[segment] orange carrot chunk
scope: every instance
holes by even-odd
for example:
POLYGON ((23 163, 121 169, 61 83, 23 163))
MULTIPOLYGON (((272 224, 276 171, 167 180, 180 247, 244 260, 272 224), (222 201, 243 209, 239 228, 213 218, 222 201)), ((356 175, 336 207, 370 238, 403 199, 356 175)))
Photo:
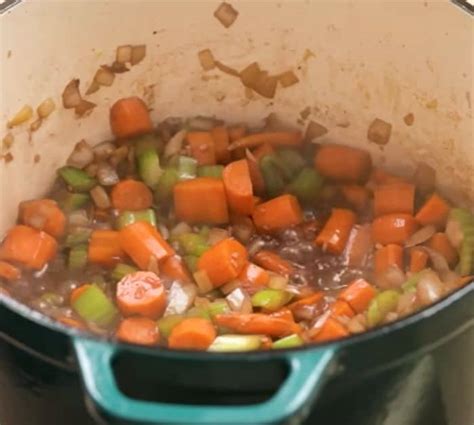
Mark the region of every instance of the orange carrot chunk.
POLYGON ((256 133, 245 136, 233 142, 228 148, 232 150, 239 148, 252 148, 266 143, 273 146, 300 146, 303 141, 303 136, 301 132, 279 131, 277 132, 272 132, 256 133))
POLYGON ((111 200, 114 208, 122 211, 127 210, 135 211, 150 208, 153 202, 153 195, 150 189, 142 182, 131 179, 127 179, 121 181, 114 186, 111 192, 111 200))
POLYGON ((284 318, 269 315, 260 313, 241 314, 237 313, 231 313, 227 314, 220 314, 215 316, 215 321, 217 325, 225 327, 235 332, 245 334, 262 334, 274 337, 281 337, 296 333, 300 333, 301 329, 299 325, 284 318))
POLYGON ((282 229, 300 224, 303 220, 303 213, 296 197, 286 194, 275 198, 256 206, 253 213, 253 218, 256 228, 261 232, 273 232, 282 229))
POLYGON ((435 193, 428 199, 418 212, 415 217, 418 223, 423 226, 430 225, 434 225, 441 230, 445 225, 450 211, 450 205, 443 199, 435 193))
POLYGON ((211 130, 211 134, 214 141, 214 147, 216 159, 217 163, 226 163, 230 161, 231 157, 230 152, 228 148, 230 140, 229 137, 229 133, 226 127, 220 126, 211 130))
POLYGON ((243 126, 236 126, 228 129, 229 137, 231 142, 233 142, 242 138, 247 134, 247 128, 243 126))
POLYGON ((153 346, 159 344, 159 330, 156 321, 143 317, 132 317, 121 320, 116 332, 116 336, 118 340, 123 342, 148 346, 153 346))
POLYGON ((153 127, 148 109, 145 103, 139 97, 130 97, 116 101, 110 110, 110 123, 113 134, 118 138, 126 138, 139 135, 153 131, 153 127))
POLYGON ((238 277, 248 263, 248 255, 245 247, 233 238, 228 238, 221 241, 203 253, 199 259, 197 265, 198 270, 202 270, 206 271, 207 275, 214 287, 218 287, 238 277))
POLYGON ((413 215, 414 211, 415 191, 415 187, 413 184, 405 183, 389 183, 391 184, 386 184, 376 187, 374 191, 374 214, 376 217, 393 213, 403 213, 413 215))
POLYGON ((359 211, 364 210, 369 202, 369 190, 363 186, 357 185, 343 185, 341 188, 341 192, 345 198, 348 203, 354 208, 359 211))
POLYGON ((186 136, 188 142, 191 149, 192 156, 196 159, 199 165, 211 165, 216 164, 216 155, 214 143, 214 138, 210 132, 200 131, 195 131, 193 132, 188 132, 186 136))
POLYGON ((343 338, 349 335, 348 330, 337 320, 333 318, 328 317, 320 329, 312 338, 312 342, 322 342, 334 340, 338 339, 343 338))
POLYGON ((342 316, 350 318, 354 316, 355 314, 354 310, 352 308, 349 304, 349 303, 343 300, 336 300, 330 307, 329 309, 331 312, 332 317, 340 317, 342 316))
POLYGON ((290 322, 295 323, 295 320, 292 311, 287 308, 283 308, 279 310, 271 313, 270 315, 271 317, 278 318, 289 321, 290 322))
POLYGON ((271 251, 265 250, 261 250, 254 255, 253 259, 255 262, 257 264, 265 269, 284 276, 287 276, 293 273, 294 269, 291 263, 281 257, 277 254, 271 251))
POLYGON ((427 243, 428 247, 438 252, 444 256, 450 267, 454 267, 457 263, 458 259, 458 254, 456 249, 454 248, 446 234, 447 233, 436 233, 430 239, 427 243))
POLYGON ((419 272, 427 267, 427 265, 429 257, 427 253, 422 249, 415 247, 410 250, 410 272, 415 273, 419 272))
POLYGON ((37 230, 31 227, 23 225, 16 225, 8 231, 3 243, 0 248, 0 260, 12 261, 20 263, 26 267, 33 269, 42 269, 49 261, 53 259, 57 251, 57 243, 55 239, 45 232, 37 230))
POLYGON ((274 149, 270 144, 266 143, 258 147, 254 150, 252 152, 253 155, 257 161, 258 162, 265 156, 272 154, 276 151, 274 149))
POLYGON ((174 250, 166 241, 155 227, 146 222, 136 222, 120 230, 119 235, 119 242, 123 251, 128 254, 138 267, 144 270, 148 269, 153 258, 159 261, 164 259, 174 254, 174 250))
POLYGON ((344 251, 350 235, 351 230, 356 222, 356 215, 351 210, 343 209, 337 209, 333 209, 330 217, 321 231, 316 238, 315 243, 324 250, 336 255, 340 255, 344 251))
POLYGON ((166 306, 166 295, 165 290, 158 276, 152 272, 144 272, 140 271, 127 275, 117 284, 116 293, 116 297, 117 305, 121 312, 125 316, 139 315, 153 319, 158 319, 163 313, 166 306))
POLYGON ((70 303, 72 306, 75 302, 82 294, 84 292, 90 287, 93 285, 88 284, 84 284, 72 290, 69 300, 70 300, 70 303))
POLYGON ((361 313, 365 311, 368 306, 370 302, 377 292, 375 288, 365 280, 360 278, 355 280, 347 287, 339 293, 338 299, 345 301, 349 304, 356 313, 361 313))
POLYGON ((404 214, 388 214, 376 218, 372 224, 372 235, 374 242, 382 244, 382 245, 395 244, 403 245, 408 238, 418 229, 418 224, 412 215, 404 214))
POLYGON ((247 160, 244 159, 232 162, 226 166, 223 172, 223 180, 229 206, 232 212, 242 215, 251 215, 254 208, 253 191, 249 168, 247 160))
POLYGON ((106 267, 110 267, 121 261, 125 256, 125 254, 121 247, 119 239, 119 232, 108 230, 96 230, 92 232, 88 248, 88 257, 90 262, 101 265, 106 267))
POLYGON ((370 154, 366 151, 346 146, 332 144, 321 146, 316 152, 314 160, 314 164, 317 171, 322 175, 331 179, 344 182, 360 182, 365 181, 369 174, 372 164, 370 154))
POLYGON ((237 279, 242 283, 241 288, 251 295, 264 287, 268 284, 270 277, 268 272, 262 268, 252 263, 248 263, 239 275, 237 279))
POLYGON ((190 274, 180 257, 176 255, 172 255, 163 260, 160 264, 160 270, 168 277, 179 281, 185 283, 189 283, 193 281, 190 274))
POLYGON ((21 275, 21 270, 16 267, 4 261, 0 261, 0 278, 2 278, 8 281, 14 281, 20 279, 21 275))
POLYGON ((190 223, 200 223, 223 224, 229 221, 227 202, 224 184, 222 181, 214 178, 201 177, 177 183, 174 188, 174 201, 175 213, 178 219, 190 223))
POLYGON ((214 327, 210 321, 202 318, 187 318, 173 328, 168 339, 168 346, 174 349, 197 350, 206 350, 213 342, 217 335, 214 327))
POLYGON ((287 307, 290 311, 294 311, 299 309, 302 307, 316 304, 321 300, 323 299, 324 295, 322 292, 317 292, 313 294, 312 294, 294 302, 288 305, 287 307))
POLYGON ((58 206, 56 202, 50 199, 43 199, 39 200, 35 200, 22 202, 19 207, 20 222, 39 230, 42 230, 54 237, 59 238, 64 234, 66 222, 66 219, 64 214, 58 206))
POLYGON ((388 244, 388 245, 379 249, 375 253, 375 257, 374 261, 375 265, 375 271, 377 274, 385 272, 389 267, 393 266, 397 266, 400 270, 404 270, 403 259, 403 249, 400 245, 392 244, 388 244))

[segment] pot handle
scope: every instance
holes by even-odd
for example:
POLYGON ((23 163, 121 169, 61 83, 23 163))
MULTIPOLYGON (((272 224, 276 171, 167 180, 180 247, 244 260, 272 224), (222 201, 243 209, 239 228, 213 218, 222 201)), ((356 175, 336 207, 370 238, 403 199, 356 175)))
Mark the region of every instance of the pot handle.
POLYGON ((320 391, 329 372, 331 361, 334 357, 335 349, 331 346, 308 350, 282 352, 278 354, 288 365, 289 370, 287 378, 271 399, 259 404, 243 406, 207 406, 172 404, 137 400, 128 397, 119 390, 113 374, 112 365, 113 358, 120 352, 118 348, 106 343, 76 336, 73 342, 86 391, 99 410, 126 423, 141 424, 161 424, 174 425, 181 424, 192 425, 217 424, 221 425, 250 424, 276 424, 296 415, 303 418, 308 414, 312 403, 320 391))

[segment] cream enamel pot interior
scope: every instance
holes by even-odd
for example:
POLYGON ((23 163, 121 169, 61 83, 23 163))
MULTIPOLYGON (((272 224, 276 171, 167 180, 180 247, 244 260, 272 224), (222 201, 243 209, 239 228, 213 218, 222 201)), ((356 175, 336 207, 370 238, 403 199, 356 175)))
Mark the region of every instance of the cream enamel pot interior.
MULTIPOLYGON (((55 177, 55 170, 64 163, 76 142, 82 139, 94 144, 112 137, 108 124, 108 108, 119 97, 134 95, 142 96, 153 110, 152 117, 157 121, 169 116, 215 116, 230 122, 249 122, 258 126, 271 111, 302 129, 312 119, 330 129, 320 142, 339 142, 370 150, 376 161, 395 171, 410 174, 421 160, 436 168, 444 195, 472 208, 474 201, 474 158, 472 109, 473 77, 473 20, 469 15, 449 2, 431 1, 232 1, 240 16, 228 30, 213 17, 218 1, 106 1, 42 2, 33 0, 20 2, 0 15, 0 138, 7 134, 6 123, 25 103, 34 107, 50 96, 58 107, 37 132, 29 133, 27 124, 11 130, 15 140, 11 149, 12 161, 0 160, 0 235, 15 221, 18 202, 45 194, 55 177), (116 47, 125 44, 147 44, 146 59, 127 73, 118 75, 113 85, 86 98, 98 104, 90 116, 79 120, 61 105, 61 93, 71 78, 80 78, 83 93, 100 65, 113 61, 116 47), (239 70, 255 61, 274 74, 293 68, 300 81, 296 86, 278 89, 274 99, 248 98, 239 80, 217 70, 203 72, 196 54, 207 47, 219 61, 239 70), (393 124, 390 143, 383 148, 367 141, 367 128, 376 117, 393 124), (305 122, 299 120, 301 111, 309 107, 311 114, 305 122), (412 112, 415 124, 407 126, 402 118, 412 112)), ((335 352, 351 348, 361 357, 366 349, 393 348, 391 355, 375 354, 374 366, 383 367, 402 355, 430 348, 472 322, 473 283, 436 306, 396 324, 340 344, 293 351, 283 355, 215 357, 212 361, 208 355, 126 348, 151 361, 196 362, 235 367, 243 361, 251 370, 254 362, 277 359, 288 362, 289 376, 275 397, 262 404, 230 410, 224 407, 181 406, 132 400, 118 391, 109 365, 119 346, 81 337, 32 313, 14 302, 1 299, 0 330, 28 346, 28 340, 16 334, 12 320, 18 319, 18 332, 32 326, 47 339, 57 335, 67 345, 71 336, 89 396, 105 415, 132 423, 189 423, 276 422, 297 414, 301 418, 321 387, 329 365, 337 364, 335 352), (437 329, 425 333, 426 322, 437 318, 437 329), (383 342, 383 338, 401 343, 403 349, 383 342), (446 312, 451 307, 456 314, 446 312)), ((36 340, 34 350, 41 351, 41 344, 36 340)), ((68 364, 66 347, 61 353, 68 364)), ((350 370, 351 360, 344 366, 350 370)))

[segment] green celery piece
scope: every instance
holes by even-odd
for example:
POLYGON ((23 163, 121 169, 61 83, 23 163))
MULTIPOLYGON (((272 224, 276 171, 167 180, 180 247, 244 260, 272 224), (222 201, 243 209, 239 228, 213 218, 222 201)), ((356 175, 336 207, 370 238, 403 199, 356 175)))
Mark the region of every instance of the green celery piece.
POLYGON ((306 167, 306 162, 302 156, 299 152, 293 149, 282 149, 278 151, 278 156, 284 166, 288 176, 293 177, 299 173, 301 169, 306 167))
POLYGON ((58 170, 58 173, 65 182, 73 191, 80 192, 87 192, 97 185, 97 180, 91 177, 84 171, 78 168, 73 167, 69 166, 64 166, 58 170))
POLYGON ((118 263, 114 268, 111 274, 111 277, 117 282, 121 280, 126 276, 133 273, 137 272, 139 270, 135 267, 124 263, 118 263))
POLYGON ((172 314, 174 315, 169 315, 159 319, 157 323, 158 323, 158 327, 160 332, 160 336, 165 337, 163 338, 168 338, 171 333, 171 332, 175 326, 182 322, 185 318, 185 316, 176 314, 172 314))
POLYGON ((79 209, 87 204, 90 200, 90 195, 87 193, 72 193, 68 192, 66 196, 59 202, 60 207, 66 212, 71 212, 75 210, 79 209))
POLYGON ((400 295, 400 293, 394 290, 385 290, 376 295, 375 299, 372 299, 369 305, 367 316, 368 325, 371 327, 378 325, 386 316, 390 312, 396 309, 400 295))
POLYGON ((178 177, 180 181, 185 180, 194 179, 197 174, 197 160, 194 158, 186 156, 178 156, 178 177))
POLYGON ((197 263, 199 259, 197 256, 191 255, 185 255, 183 258, 184 261, 189 270, 193 273, 197 270, 197 263))
POLYGON ((71 248, 69 253, 68 260, 68 270, 78 270, 83 268, 87 265, 88 259, 88 245, 84 244, 79 244, 71 248))
POLYGON ((225 300, 217 300, 209 304, 208 309, 209 314, 211 318, 214 318, 216 315, 221 314, 225 314, 230 312, 230 308, 228 304, 225 300))
POLYGON ((459 224, 463 235, 463 239, 459 251, 459 258, 458 270, 461 275, 464 276, 474 273, 474 215, 468 210, 460 208, 451 209, 450 218, 456 220, 459 224))
POLYGON ((212 320, 209 312, 207 309, 200 307, 192 307, 187 311, 186 316, 189 317, 196 317, 203 318, 208 320, 212 320))
POLYGON ((131 224, 142 221, 147 222, 156 228, 157 222, 155 213, 153 209, 144 209, 146 210, 134 211, 124 211, 118 216, 115 224, 117 229, 121 229, 131 224))
POLYGON ((70 247, 81 244, 84 244, 88 242, 91 234, 92 233, 92 229, 88 228, 81 227, 74 229, 72 232, 67 235, 65 242, 65 246, 70 247))
POLYGON ((220 165, 206 165, 198 167, 197 174, 198 177, 206 177, 222 179, 223 169, 224 171, 224 166, 220 165))
POLYGON ((266 193, 271 197, 275 197, 279 195, 283 192, 285 186, 285 182, 281 176, 279 168, 274 165, 274 161, 271 155, 267 155, 260 160, 260 169, 265 183, 266 193))
POLYGON ((272 348, 275 349, 284 349, 298 347, 304 345, 304 342, 302 338, 297 334, 293 334, 286 337, 280 339, 274 342, 273 341, 272 348))
POLYGON ((146 134, 148 135, 139 136, 133 143, 136 158, 138 158, 143 152, 151 149, 158 153, 162 151, 163 145, 161 139, 157 136, 153 134, 146 134))
POLYGON ((107 327, 113 323, 117 316, 117 310, 113 303, 97 285, 91 285, 84 291, 81 294, 72 304, 72 306, 76 313, 83 319, 87 321, 92 322, 101 327, 107 327))
POLYGON ((300 172, 289 185, 288 188, 289 192, 295 195, 300 201, 305 202, 309 202, 313 201, 318 198, 318 197, 323 185, 323 179, 314 169, 310 168, 303 168, 300 172))
POLYGON ((179 181, 179 177, 178 172, 176 168, 170 167, 172 168, 166 168, 161 176, 155 191, 155 197, 157 201, 163 201, 167 200, 171 197, 173 190, 174 185, 179 181))
POLYGON ((411 292, 416 291, 416 288, 419 281, 422 275, 425 271, 427 269, 425 269, 410 276, 402 285, 402 290, 405 292, 411 292))
POLYGON ((161 168, 158 154, 154 148, 147 148, 142 151, 137 157, 138 173, 142 181, 148 186, 154 189, 159 184, 160 178, 163 173, 163 169, 161 168))
POLYGON ((262 341, 261 336, 257 335, 220 335, 216 337, 216 338, 208 349, 208 351, 213 352, 241 352, 257 350, 261 347, 262 341))
POLYGON ((200 257, 203 253, 209 249, 209 246, 207 242, 207 238, 203 237, 201 234, 191 233, 185 233, 178 236, 178 240, 181 247, 185 253, 185 254, 200 257))
POLYGON ((272 289, 264 289, 257 292, 252 296, 251 300, 254 307, 258 307, 263 308, 267 310, 274 311, 278 310, 288 303, 292 299, 292 295, 288 292, 282 290, 272 289))

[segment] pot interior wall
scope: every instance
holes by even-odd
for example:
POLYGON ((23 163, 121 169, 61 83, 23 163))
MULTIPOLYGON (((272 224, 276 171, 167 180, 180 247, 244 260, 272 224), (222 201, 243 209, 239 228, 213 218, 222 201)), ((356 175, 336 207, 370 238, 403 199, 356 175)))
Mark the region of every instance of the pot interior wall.
POLYGON ((333 141, 370 149, 377 161, 409 174, 421 159, 437 169, 439 179, 451 197, 465 191, 465 203, 472 205, 474 197, 474 151, 472 147, 472 20, 449 2, 429 1, 394 2, 264 1, 232 1, 240 15, 234 25, 226 30, 212 15, 219 2, 211 1, 150 2, 133 0, 117 2, 83 0, 79 2, 44 2, 26 1, 1 16, 0 137, 6 135, 6 120, 25 104, 35 107, 45 98, 53 97, 58 109, 32 134, 26 124, 11 130, 15 140, 11 153, 13 161, 0 160, 0 235, 14 221, 18 202, 44 193, 53 181, 56 168, 64 162, 75 143, 83 138, 94 144, 111 137, 108 122, 108 109, 115 100, 123 96, 137 95, 143 97, 153 109, 153 118, 157 121, 168 116, 214 115, 231 122, 250 122, 257 126, 272 111, 303 129, 311 119, 330 129, 321 142, 333 141), (87 97, 98 105, 88 118, 76 119, 73 112, 62 108, 61 95, 64 86, 73 78, 80 78, 83 93, 99 66, 113 61, 117 45, 147 44, 147 55, 144 61, 127 73, 118 75, 113 85, 87 97), (255 60, 273 75, 292 68, 301 82, 289 88, 279 88, 274 99, 266 99, 256 95, 249 99, 239 80, 217 70, 203 72, 197 58, 198 51, 210 48, 216 59, 239 71, 255 60), (382 148, 367 141, 367 127, 377 117, 394 125, 390 143, 382 148), (402 118, 411 112, 415 123, 408 127, 402 118), (300 112, 308 107, 311 114, 301 121, 300 112))

